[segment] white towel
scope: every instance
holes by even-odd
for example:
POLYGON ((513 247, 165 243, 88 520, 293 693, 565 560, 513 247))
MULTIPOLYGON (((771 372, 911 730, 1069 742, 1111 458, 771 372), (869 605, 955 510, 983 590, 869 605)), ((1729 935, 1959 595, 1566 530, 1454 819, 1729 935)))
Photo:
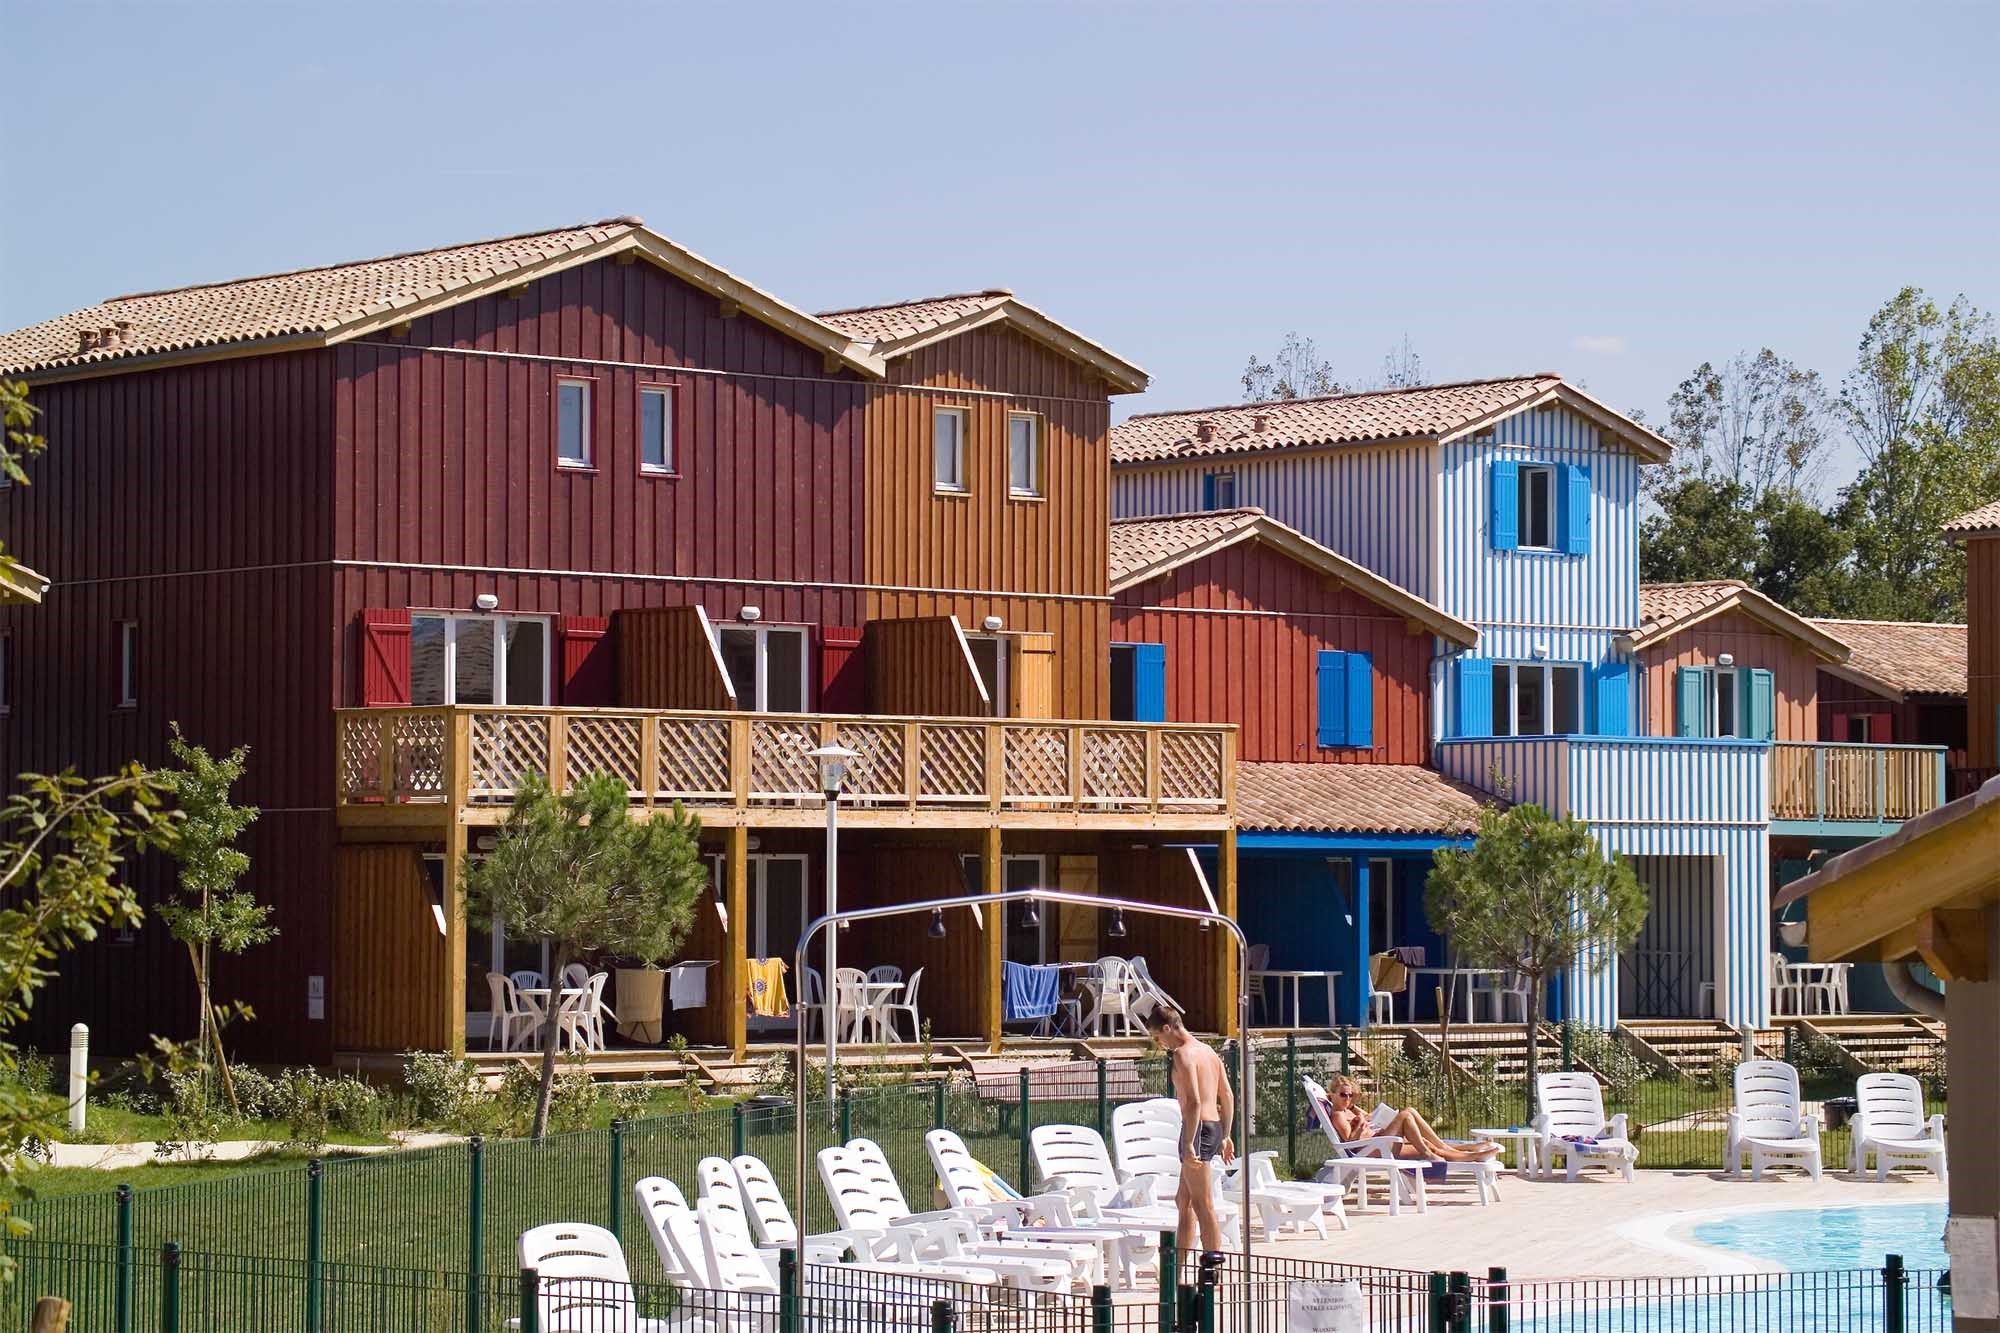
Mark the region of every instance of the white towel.
POLYGON ((669 996, 671 1007, 675 1010, 704 1007, 707 1002, 708 973, 713 966, 713 960, 676 964, 669 971, 669 996))

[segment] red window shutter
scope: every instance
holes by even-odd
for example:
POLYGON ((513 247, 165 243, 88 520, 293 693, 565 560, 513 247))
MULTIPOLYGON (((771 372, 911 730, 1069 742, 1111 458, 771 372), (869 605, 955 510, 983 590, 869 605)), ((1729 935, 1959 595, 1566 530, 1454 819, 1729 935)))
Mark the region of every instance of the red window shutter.
POLYGON ((1871 743, 1880 744, 1892 743, 1892 714, 1885 712, 1868 713, 1868 735, 1871 743))
POLYGON ((558 701, 566 706, 609 706, 615 703, 612 648, 608 641, 609 619, 604 617, 565 616, 557 618, 555 626, 559 667, 560 691, 558 701))
POLYGON ((410 701, 411 637, 411 615, 407 608, 365 609, 360 613, 360 667, 361 699, 363 706, 407 705, 410 701))
POLYGON ((853 627, 824 625, 819 628, 820 650, 820 711, 830 713, 858 713, 863 711, 864 687, 862 660, 859 652, 863 630, 853 627))

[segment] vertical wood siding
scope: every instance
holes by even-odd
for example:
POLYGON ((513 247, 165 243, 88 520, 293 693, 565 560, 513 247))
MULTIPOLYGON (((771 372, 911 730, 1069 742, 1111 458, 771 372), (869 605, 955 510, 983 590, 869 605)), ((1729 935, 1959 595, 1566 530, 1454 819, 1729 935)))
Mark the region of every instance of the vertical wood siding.
POLYGON ((1437 463, 1436 449, 1423 443, 1381 446, 1357 446, 1267 455, 1221 456, 1183 464, 1122 466, 1113 472, 1113 515, 1120 518, 1199 511, 1202 506, 1202 478, 1213 471, 1232 471, 1237 475, 1238 503, 1259 508, 1346 557, 1421 596, 1430 597, 1430 567, 1436 508, 1433 493, 1437 463))
POLYGON ((1968 766, 1975 768, 2000 767, 2000 537, 1984 537, 1967 541, 1968 699, 1968 766))
POLYGON ((1112 618, 1113 642, 1158 642, 1166 646, 1167 718, 1177 722, 1233 722, 1240 726, 1240 761, 1425 763, 1430 753, 1426 693, 1432 638, 1409 630, 1402 616, 1258 542, 1241 542, 1116 595, 1112 618), (1321 748, 1317 743, 1317 653, 1329 649, 1368 652, 1375 669, 1373 748, 1321 748))
POLYGON ((620 610, 613 619, 617 654, 617 702, 623 706, 670 709, 726 709, 733 706, 727 681, 717 663, 715 652, 700 622, 697 606, 620 610))
POLYGON ((898 620, 873 619, 865 628, 863 650, 866 669, 868 710, 876 714, 959 717, 992 715, 992 708, 980 694, 980 682, 967 658, 950 615, 898 620))
POLYGON ((869 619, 957 614, 968 627, 998 613, 1009 628, 1055 635, 1057 713, 1074 717, 1101 717, 1107 695, 1104 599, 1108 580, 1108 389, 1095 373, 1012 330, 988 328, 961 335, 892 362, 891 383, 869 389, 866 432, 866 579, 882 589, 869 595, 869 619), (1030 411, 1042 418, 1042 499, 1012 499, 1008 490, 1007 415, 1030 411), (941 405, 967 411, 966 494, 939 494, 933 487, 932 412, 941 405))
MULTIPOLYGON (((1817 733, 1812 739, 1840 742, 1847 740, 1847 719, 1852 716, 1886 715, 1891 719, 1888 743, 1925 743, 1918 741, 1919 705, 1913 697, 1895 701, 1855 682, 1820 670, 1817 683, 1818 702, 1817 733)), ((1961 725, 1954 748, 1963 748, 1964 730, 1961 725)))
POLYGON ((446 975, 445 937, 437 930, 418 845, 343 845, 336 851, 334 968, 329 990, 335 1049, 342 1051, 394 1051, 444 1048, 450 1040, 439 999, 446 975))
POLYGON ((1638 653, 1636 664, 1642 676, 1639 734, 1664 737, 1676 735, 1675 679, 1679 667, 1714 666, 1722 653, 1732 654, 1736 668, 1769 670, 1773 673, 1776 740, 1813 742, 1822 739, 1818 727, 1819 659, 1797 640, 1737 611, 1712 617, 1638 653))
MULTIPOLYGON (((985 972, 985 931, 996 928, 993 912, 985 911, 980 925, 966 908, 946 913, 946 938, 930 939, 928 917, 914 915, 857 923, 840 940, 842 964, 865 968, 884 963, 903 967, 906 982, 919 967, 925 970, 917 1001, 921 1016, 931 1024, 934 1038, 973 1038, 981 1033, 981 1002, 985 972)), ((883 840, 842 856, 841 902, 844 906, 889 905, 958 894, 979 888, 976 876, 969 880, 960 856, 978 850, 975 838, 960 842, 883 840)), ((899 1016, 902 1033, 908 1038, 907 1016, 899 1016)))
MULTIPOLYGON (((1183 1008, 1189 1027, 1198 1031, 1222 1031, 1225 1017, 1215 1006, 1217 973, 1222 965, 1222 948, 1234 948, 1233 938, 1218 928, 1203 933, 1195 923, 1130 912, 1125 918, 1126 938, 1102 940, 1101 952, 1109 955, 1144 958, 1153 977, 1183 1008)), ((1183 852, 1176 850, 1137 850, 1109 845, 1099 852, 1100 885, 1103 896, 1193 908, 1208 906, 1183 852)), ((1219 877, 1210 865, 1211 888, 1219 877)))

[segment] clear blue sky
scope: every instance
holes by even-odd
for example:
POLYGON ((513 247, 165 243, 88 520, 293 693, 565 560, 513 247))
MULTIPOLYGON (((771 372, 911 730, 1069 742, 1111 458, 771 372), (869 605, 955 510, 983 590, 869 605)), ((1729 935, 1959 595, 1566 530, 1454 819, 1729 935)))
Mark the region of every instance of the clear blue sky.
POLYGON ((631 212, 693 249, 808 309, 1002 284, 1153 372, 1154 389, 1122 412, 1235 400, 1243 361, 1297 328, 1349 375, 1367 375, 1406 333, 1435 379, 1556 368, 1618 406, 1659 413, 1668 390, 1699 361, 1765 345, 1838 379, 1870 312, 1905 282, 2000 307, 1999 7, 1696 5, 1633 13, 1614 6, 1265 5, 537 6, 400 4, 99 6, 6 0, 0 325, 11 328, 122 292, 315 264, 631 212))

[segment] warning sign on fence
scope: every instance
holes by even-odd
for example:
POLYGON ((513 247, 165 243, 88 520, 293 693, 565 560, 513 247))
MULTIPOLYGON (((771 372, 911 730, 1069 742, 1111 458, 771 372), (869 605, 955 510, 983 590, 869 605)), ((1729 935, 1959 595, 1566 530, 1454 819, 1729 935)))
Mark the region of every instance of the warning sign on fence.
POLYGON ((1291 1333, 1368 1333, 1365 1299, 1358 1281, 1323 1284, 1297 1283, 1290 1286, 1288 1294, 1288 1328, 1291 1333))

